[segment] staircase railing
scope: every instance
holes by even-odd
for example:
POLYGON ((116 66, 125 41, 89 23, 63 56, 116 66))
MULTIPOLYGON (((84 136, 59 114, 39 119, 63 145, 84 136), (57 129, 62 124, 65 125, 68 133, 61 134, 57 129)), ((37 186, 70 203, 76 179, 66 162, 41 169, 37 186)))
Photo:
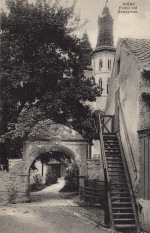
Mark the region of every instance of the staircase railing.
POLYGON ((104 144, 103 135, 102 127, 101 123, 101 119, 100 112, 98 116, 99 118, 99 130, 100 146, 102 159, 104 172, 104 175, 106 187, 107 199, 108 205, 108 209, 106 205, 105 214, 106 214, 105 221, 106 224, 109 224, 112 229, 114 228, 113 216, 111 204, 110 193, 110 182, 108 173, 108 169, 106 159, 104 144))
POLYGON ((105 207, 106 198, 105 187, 105 182, 103 181, 101 181, 97 179, 91 180, 87 177, 85 177, 84 182, 84 200, 89 202, 93 204, 101 204, 101 206, 105 207))
POLYGON ((101 115, 101 124, 103 133, 110 133, 114 132, 114 115, 101 115))

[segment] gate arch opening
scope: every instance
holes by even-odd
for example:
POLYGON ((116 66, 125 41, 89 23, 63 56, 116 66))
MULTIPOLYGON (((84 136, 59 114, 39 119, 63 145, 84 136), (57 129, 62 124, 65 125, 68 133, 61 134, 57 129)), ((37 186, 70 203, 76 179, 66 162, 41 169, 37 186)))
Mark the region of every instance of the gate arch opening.
MULTIPOLYGON (((29 181, 30 183, 30 190, 31 200, 36 194, 37 196, 37 192, 35 194, 34 191, 40 191, 41 190, 46 188, 46 193, 49 192, 49 193, 54 190, 52 186, 53 184, 57 184, 54 187, 58 187, 55 189, 58 191, 62 189, 62 191, 68 191, 72 192, 73 191, 78 192, 79 190, 79 169, 77 164, 73 157, 69 154, 67 155, 61 152, 62 153, 55 151, 57 152, 49 152, 42 154, 35 160, 31 166, 29 171, 30 177, 29 181), (69 180, 64 180, 65 176, 69 178, 69 180), (60 180, 58 179, 61 178, 60 180)), ((45 194, 42 190, 42 195, 45 194)))

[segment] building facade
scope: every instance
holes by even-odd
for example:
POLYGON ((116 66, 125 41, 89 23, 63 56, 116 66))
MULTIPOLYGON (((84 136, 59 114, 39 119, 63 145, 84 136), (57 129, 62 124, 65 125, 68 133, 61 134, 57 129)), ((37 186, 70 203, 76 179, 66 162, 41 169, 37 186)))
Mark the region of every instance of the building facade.
POLYGON ((139 212, 139 217, 141 226, 144 232, 150 232, 150 40, 142 39, 119 39, 117 46, 115 60, 111 81, 110 92, 108 96, 105 110, 105 114, 110 115, 115 115, 115 131, 120 135, 125 157, 126 159, 134 193, 136 199, 139 212))

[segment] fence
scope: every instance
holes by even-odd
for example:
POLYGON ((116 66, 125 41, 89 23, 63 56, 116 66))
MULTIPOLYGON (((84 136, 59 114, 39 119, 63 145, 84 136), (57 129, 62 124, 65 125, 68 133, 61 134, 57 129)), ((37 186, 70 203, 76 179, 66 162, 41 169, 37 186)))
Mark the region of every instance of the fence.
POLYGON ((84 200, 93 204, 98 204, 105 205, 106 201, 106 194, 104 181, 100 181, 96 179, 92 180, 90 180, 86 178, 84 180, 84 200))

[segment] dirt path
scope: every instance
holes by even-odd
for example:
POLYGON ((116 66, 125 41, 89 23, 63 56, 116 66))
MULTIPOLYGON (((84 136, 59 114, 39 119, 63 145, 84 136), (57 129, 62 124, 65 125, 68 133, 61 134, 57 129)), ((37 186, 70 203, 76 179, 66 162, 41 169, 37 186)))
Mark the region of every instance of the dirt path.
POLYGON ((32 198, 32 203, 27 203, 15 204, 3 207, 0 208, 0 233, 92 233, 97 233, 110 232, 109 230, 99 227, 92 221, 88 219, 86 210, 84 210, 76 204, 74 203, 73 199, 67 199, 63 194, 59 193, 59 189, 64 186, 64 181, 60 179, 58 184, 51 186, 41 191, 31 194, 32 198))

